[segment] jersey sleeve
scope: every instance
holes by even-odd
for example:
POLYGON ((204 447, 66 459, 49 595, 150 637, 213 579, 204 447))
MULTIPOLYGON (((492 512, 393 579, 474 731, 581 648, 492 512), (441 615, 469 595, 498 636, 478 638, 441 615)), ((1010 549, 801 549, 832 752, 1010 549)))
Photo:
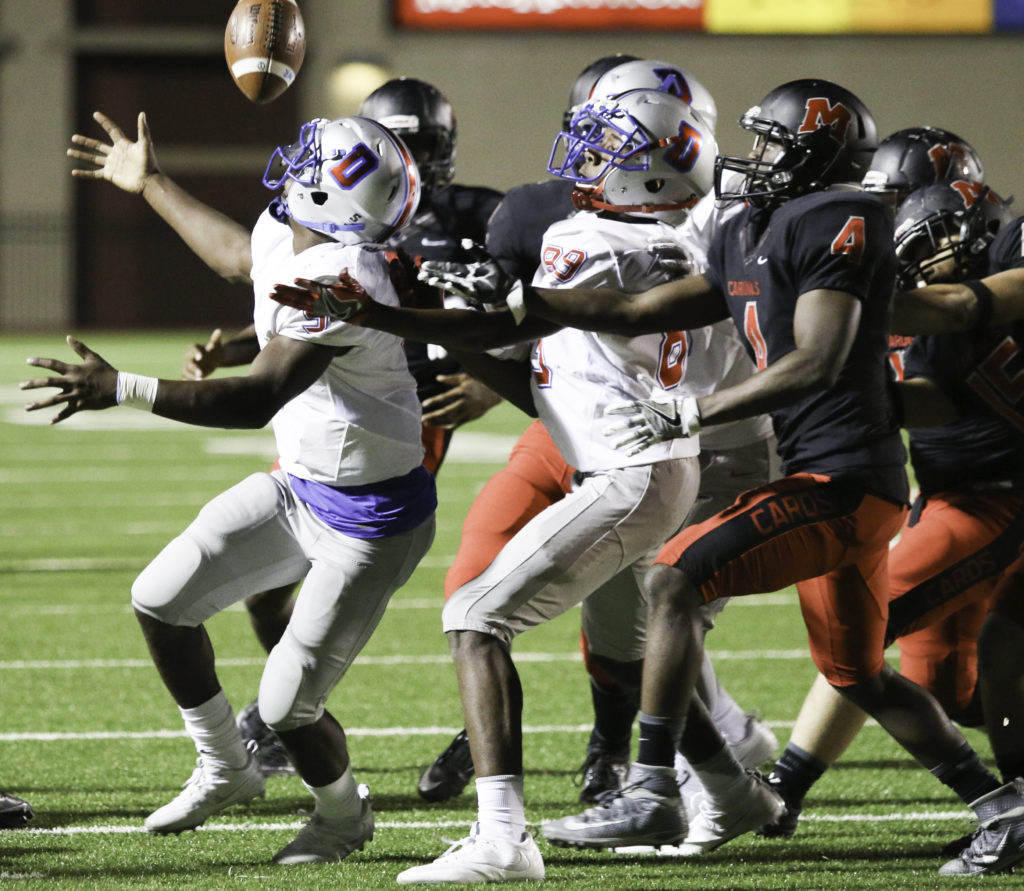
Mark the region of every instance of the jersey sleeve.
POLYGON ((792 246, 790 255, 794 282, 798 295, 819 289, 843 291, 862 299, 868 297, 887 270, 896 270, 892 214, 881 202, 838 198, 820 204, 792 220, 786 240, 792 246))

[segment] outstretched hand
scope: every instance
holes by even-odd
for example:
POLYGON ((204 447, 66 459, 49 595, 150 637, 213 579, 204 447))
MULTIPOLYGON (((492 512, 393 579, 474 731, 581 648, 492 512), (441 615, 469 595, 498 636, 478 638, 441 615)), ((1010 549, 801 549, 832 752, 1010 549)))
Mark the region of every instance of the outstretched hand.
POLYGON ((365 316, 373 301, 362 286, 344 268, 337 276, 320 276, 312 280, 296 277, 294 285, 276 284, 270 296, 276 302, 304 311, 311 316, 325 317, 358 325, 365 316))
POLYGON ((32 357, 26 360, 27 364, 56 372, 56 376, 44 377, 21 382, 19 389, 28 390, 51 387, 58 388, 60 392, 25 406, 27 412, 64 404, 62 409, 51 420, 51 424, 57 423, 82 410, 100 410, 116 405, 117 370, 84 344, 73 337, 68 335, 67 343, 84 361, 79 365, 66 363, 57 359, 32 357))
POLYGON ((441 261, 423 261, 418 278, 432 286, 452 291, 474 305, 491 305, 503 303, 515 282, 495 261, 489 259, 477 262, 464 263, 441 261))
POLYGON ((88 179, 104 179, 125 191, 136 194, 142 193, 148 177, 159 172, 147 123, 145 112, 140 112, 137 121, 138 135, 136 141, 132 142, 111 119, 98 111, 93 113, 93 117, 105 130, 110 140, 109 144, 100 140, 75 133, 71 138, 74 147, 67 149, 67 156, 93 166, 71 170, 72 176, 88 179))

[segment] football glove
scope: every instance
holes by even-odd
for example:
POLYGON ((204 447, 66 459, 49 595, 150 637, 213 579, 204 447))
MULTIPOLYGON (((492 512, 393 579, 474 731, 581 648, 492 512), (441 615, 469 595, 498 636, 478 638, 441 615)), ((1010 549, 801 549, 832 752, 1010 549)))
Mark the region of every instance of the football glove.
POLYGON ((515 282, 495 261, 489 259, 476 262, 464 263, 441 261, 423 261, 418 275, 419 279, 435 287, 444 288, 464 298, 472 305, 491 305, 503 303, 515 282))
POLYGON ((689 437, 701 430, 701 419, 696 397, 691 396, 679 397, 665 397, 612 404, 605 410, 605 414, 621 416, 624 422, 606 428, 604 434, 609 437, 615 437, 612 442, 614 448, 625 451, 630 456, 638 454, 655 443, 676 438, 689 437))
POLYGON ((313 280, 298 278, 294 280, 294 285, 275 284, 270 297, 281 304, 302 310, 311 316, 325 317, 358 325, 373 301, 360 284, 345 269, 337 276, 320 276, 313 280))

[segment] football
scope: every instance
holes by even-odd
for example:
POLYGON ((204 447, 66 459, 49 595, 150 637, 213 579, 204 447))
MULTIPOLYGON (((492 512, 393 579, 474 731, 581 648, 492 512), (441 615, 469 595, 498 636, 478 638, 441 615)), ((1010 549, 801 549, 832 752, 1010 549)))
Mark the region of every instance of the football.
POLYGON ((306 45, 305 29, 301 13, 295 0, 239 0, 231 13, 225 32, 224 46, 225 58, 233 80, 244 95, 254 103, 265 104, 277 98, 293 83, 303 61, 306 45))

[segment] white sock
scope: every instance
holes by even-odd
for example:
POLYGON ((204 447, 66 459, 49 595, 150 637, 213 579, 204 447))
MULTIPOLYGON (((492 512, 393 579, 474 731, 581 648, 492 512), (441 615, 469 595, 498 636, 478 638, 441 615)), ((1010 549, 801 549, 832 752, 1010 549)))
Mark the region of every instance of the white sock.
POLYGON ((478 801, 478 818, 480 835, 505 837, 517 842, 521 840, 526 828, 524 801, 524 783, 522 775, 498 775, 486 777, 477 777, 475 781, 478 801))
POLYGON ((747 776, 746 772, 726 746, 709 759, 700 763, 690 763, 707 792, 712 798, 717 799, 731 791, 741 781, 745 783, 747 776))
POLYGON ((215 762, 232 769, 244 768, 249 758, 231 706, 222 690, 197 707, 186 709, 179 707, 187 732, 194 742, 197 750, 207 761, 215 762))
POLYGON ((315 801, 315 812, 327 821, 346 821, 360 814, 362 805, 358 793, 358 788, 351 771, 351 767, 347 767, 341 776, 333 782, 324 786, 314 787, 304 782, 305 786, 313 796, 315 801))

